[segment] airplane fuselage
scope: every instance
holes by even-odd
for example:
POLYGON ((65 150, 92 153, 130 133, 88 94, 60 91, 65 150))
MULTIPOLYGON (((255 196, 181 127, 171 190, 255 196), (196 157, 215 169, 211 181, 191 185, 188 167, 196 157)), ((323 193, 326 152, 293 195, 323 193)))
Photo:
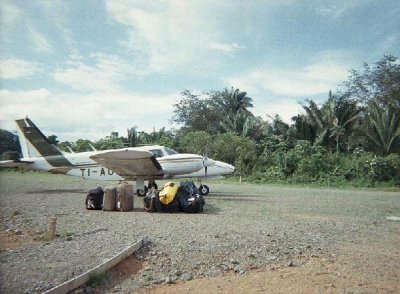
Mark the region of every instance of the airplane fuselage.
MULTIPOLYGON (((60 156, 41 157, 22 159, 21 160, 28 160, 33 162, 30 168, 45 171, 56 174, 64 174, 88 179, 101 180, 123 180, 125 179, 112 170, 102 166, 98 163, 90 158, 90 156, 97 154, 97 151, 89 151, 91 152, 73 153, 67 153, 60 156), (65 164, 59 164, 60 162, 65 164)), ((172 155, 163 155, 156 158, 163 170, 163 174, 156 176, 144 176, 145 180, 196 177, 200 178, 205 177, 205 168, 203 165, 203 157, 191 154, 174 154, 172 155)), ((230 165, 219 161, 214 161, 207 168, 207 177, 213 177, 231 173, 234 168, 230 165)), ((152 149, 150 147, 146 146, 146 149, 152 149)))

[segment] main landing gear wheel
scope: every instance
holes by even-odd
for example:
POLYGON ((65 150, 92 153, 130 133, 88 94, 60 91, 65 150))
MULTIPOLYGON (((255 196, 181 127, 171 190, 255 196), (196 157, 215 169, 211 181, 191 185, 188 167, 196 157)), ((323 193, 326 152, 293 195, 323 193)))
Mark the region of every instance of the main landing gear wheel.
POLYGON ((136 191, 138 196, 143 197, 147 194, 148 188, 146 187, 143 188, 145 189, 137 189, 137 191, 136 191))
POLYGON ((199 191, 201 195, 208 195, 209 193, 209 187, 206 185, 202 185, 199 187, 199 191))

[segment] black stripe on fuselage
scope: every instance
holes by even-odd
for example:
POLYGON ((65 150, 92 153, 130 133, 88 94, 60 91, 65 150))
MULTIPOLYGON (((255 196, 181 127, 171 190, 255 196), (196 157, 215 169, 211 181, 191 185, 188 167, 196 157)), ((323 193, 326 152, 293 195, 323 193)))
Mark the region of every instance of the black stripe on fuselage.
POLYGON ((161 171, 159 170, 162 170, 162 168, 160 164, 154 156, 152 156, 151 159, 152 162, 157 169, 157 170, 161 171))
POLYGON ((45 160, 51 165, 55 167, 68 166, 73 166, 73 164, 67 160, 61 152, 53 145, 52 145, 44 135, 35 125, 28 117, 24 119, 19 120, 15 121, 23 132, 25 137, 34 147, 45 160))

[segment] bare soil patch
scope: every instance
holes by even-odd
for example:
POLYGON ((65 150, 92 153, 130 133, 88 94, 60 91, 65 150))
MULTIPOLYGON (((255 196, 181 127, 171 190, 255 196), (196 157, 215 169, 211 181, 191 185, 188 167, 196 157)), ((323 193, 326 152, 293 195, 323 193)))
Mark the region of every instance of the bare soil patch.
MULTIPOLYGON (((118 289, 118 285, 125 280, 134 277, 142 268, 144 263, 143 259, 138 259, 135 255, 131 255, 126 258, 114 267, 107 271, 106 277, 108 281, 107 285, 108 289, 112 288, 113 289, 118 289)), ((97 292, 101 292, 106 291, 99 288, 97 292)))
POLYGON ((186 282, 179 281, 173 284, 162 285, 155 288, 141 291, 142 294, 203 293, 400 293, 400 273, 398 267, 400 259, 400 250, 396 244, 400 241, 398 236, 393 235, 380 242, 361 244, 354 244, 350 243, 342 246, 339 256, 304 258, 299 258, 288 264, 273 265, 266 268, 252 271, 245 275, 229 274, 219 277, 199 279, 186 282), (382 250, 382 241, 385 245, 385 250, 382 250))
POLYGON ((20 232, 22 233, 8 232, 7 232, 3 230, 1 231, 0 232, 0 252, 6 251, 10 251, 14 250, 18 248, 22 248, 34 245, 39 243, 43 241, 41 236, 31 232, 24 232, 26 233, 20 232))

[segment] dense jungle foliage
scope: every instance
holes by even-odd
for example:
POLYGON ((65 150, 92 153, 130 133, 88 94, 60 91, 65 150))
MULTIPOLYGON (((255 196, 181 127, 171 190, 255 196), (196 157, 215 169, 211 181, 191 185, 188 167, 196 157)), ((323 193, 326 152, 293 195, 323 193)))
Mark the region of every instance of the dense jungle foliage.
MULTIPOLYGON (((293 117, 290 124, 285 123, 278 114, 265 120, 252 114, 253 102, 247 93, 233 88, 220 91, 212 91, 197 95, 188 90, 182 91, 180 101, 175 105, 172 120, 182 126, 176 130, 161 129, 150 133, 140 132, 134 127, 129 129, 126 137, 114 133, 95 142, 83 139, 72 142, 58 142, 55 135, 49 136, 49 140, 65 152, 71 150, 78 152, 92 150, 91 145, 99 150, 146 144, 155 144, 166 145, 182 152, 205 154, 209 157, 233 164, 236 168, 235 175, 251 182, 278 182, 302 184, 337 185, 349 184, 358 186, 389 185, 400 185, 400 63, 398 58, 393 56, 385 56, 373 66, 365 64, 361 70, 351 70, 348 79, 342 83, 336 93, 329 92, 324 103, 320 104, 312 100, 306 100, 301 104, 305 112, 293 117)), ((16 150, 9 147, 3 147, 2 152, 16 150)), ((11 154, 3 153, 2 158, 7 158, 11 154)), ((6 133, 1 132, 2 142, 6 133)))

